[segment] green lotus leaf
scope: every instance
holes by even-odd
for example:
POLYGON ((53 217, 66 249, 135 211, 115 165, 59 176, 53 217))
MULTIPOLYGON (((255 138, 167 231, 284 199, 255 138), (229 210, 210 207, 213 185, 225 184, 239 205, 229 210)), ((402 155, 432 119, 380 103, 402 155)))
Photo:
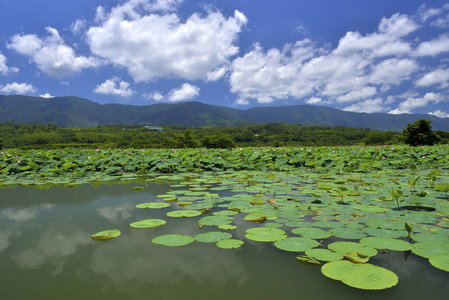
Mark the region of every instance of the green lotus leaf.
POLYGON ((325 190, 327 191, 332 190, 333 187, 331 185, 321 184, 316 187, 321 190, 325 190))
POLYGON ((221 210, 223 211, 218 211, 213 213, 214 216, 231 216, 239 214, 239 212, 230 210, 221 210))
POLYGON ((324 275, 332 279, 341 281, 347 285, 356 288, 368 290, 380 290, 389 288, 396 285, 398 282, 398 278, 396 274, 386 269, 370 264, 359 264, 348 261, 336 261, 330 262, 322 266, 321 270, 324 275))
POLYGON ((404 230, 404 223, 400 221, 396 220, 386 219, 369 219, 364 223, 368 226, 374 228, 384 229, 395 230, 400 230, 400 231, 404 230))
POLYGON ((277 223, 273 222, 271 223, 266 223, 265 222, 264 227, 275 228, 279 228, 283 227, 283 223, 277 223))
POLYGON ((344 224, 338 222, 326 221, 317 221, 319 222, 315 222, 312 224, 316 227, 325 228, 339 228, 344 227, 344 224))
POLYGON ((364 263, 368 262, 369 258, 369 256, 363 255, 357 252, 350 252, 343 254, 344 258, 345 258, 350 261, 354 263, 364 263))
POLYGON ((328 245, 328 248, 331 250, 342 254, 350 252, 357 252, 364 255, 372 257, 373 256, 377 255, 378 251, 374 248, 365 246, 359 243, 351 242, 335 242, 328 245))
POLYGON ((166 234, 168 235, 163 235, 155 238, 151 241, 155 244, 173 247, 179 246, 183 246, 192 243, 194 240, 194 238, 190 236, 175 234, 166 234))
POLYGON ((438 255, 430 257, 429 262, 435 267, 442 270, 449 272, 449 254, 442 254, 438 255))
POLYGON ((142 203, 135 206, 136 208, 149 209, 156 209, 165 208, 170 206, 170 204, 168 203, 153 202, 151 203, 142 203))
POLYGON ((170 217, 195 217, 201 215, 201 212, 196 210, 177 210, 169 212, 166 215, 170 217))
POLYGON ((389 210, 388 208, 379 207, 374 205, 367 205, 355 204, 357 205, 353 205, 353 208, 360 211, 367 212, 377 213, 381 213, 385 212, 389 210))
POLYGON ((330 229, 329 232, 336 237, 344 239, 351 239, 358 240, 365 237, 367 235, 360 230, 345 228, 333 228, 335 229, 330 229))
POLYGON ((211 232, 197 234, 194 238, 196 241, 208 243, 216 243, 221 240, 229 239, 233 236, 229 233, 218 231, 213 231, 211 232))
POLYGON ((270 228, 264 227, 262 228, 253 228, 246 230, 247 235, 246 233, 245 238, 255 241, 264 242, 272 242, 280 240, 287 238, 286 232, 280 229, 276 228, 270 228))
POLYGON ((244 241, 236 239, 226 239, 224 240, 220 240, 217 244, 216 243, 217 247, 224 249, 235 249, 241 247, 244 243, 244 241))
POLYGON ((444 254, 449 254, 449 244, 445 243, 433 243, 428 242, 424 243, 417 243, 413 244, 413 247, 412 252, 417 255, 422 257, 429 258, 433 256, 444 254))
POLYGON ((121 232, 117 229, 108 229, 110 230, 105 230, 92 235, 91 234, 91 239, 97 241, 105 241, 110 240, 121 235, 121 232))
POLYGON ((323 239, 328 238, 333 235, 329 232, 319 228, 296 228, 292 230, 292 233, 295 234, 300 235, 305 238, 318 239, 323 239))
POLYGON ((303 252, 312 248, 319 246, 318 242, 312 239, 297 237, 289 237, 284 239, 276 241, 274 244, 274 246, 280 249, 285 251, 296 252, 303 252))
POLYGON ((266 214, 258 212, 253 212, 255 213, 251 213, 244 217, 244 220, 252 222, 260 223, 265 222, 267 218, 266 214))
POLYGON ((233 225, 219 225, 218 228, 225 230, 232 230, 237 228, 237 226, 233 225))
POLYGON ((395 251, 404 251, 411 250, 413 247, 410 243, 405 241, 396 239, 381 237, 367 237, 360 240, 360 243, 366 246, 371 247, 378 249, 387 249, 395 251))
POLYGON ((449 237, 447 236, 437 234, 427 233, 420 233, 412 235, 412 239, 416 242, 420 242, 425 243, 425 242, 436 243, 449 243, 449 237))
POLYGON ((234 218, 227 216, 207 216, 202 218, 197 222, 201 225, 212 226, 226 225, 230 225, 234 220, 234 218))
POLYGON ((139 229, 143 229, 159 227, 166 224, 166 222, 165 220, 157 219, 147 219, 140 221, 131 223, 130 226, 133 228, 139 229))
POLYGON ((308 265, 321 265, 321 263, 313 257, 306 255, 300 255, 296 257, 296 260, 300 263, 308 265))
POLYGON ((136 186, 138 187, 133 187, 132 190, 136 192, 138 192, 144 190, 144 187, 142 187, 136 186))
POLYGON ((408 236, 406 231, 399 231, 395 230, 381 229, 369 227, 366 227, 362 229, 363 232, 369 235, 379 237, 398 238, 406 237, 408 236))
POLYGON ((343 255, 341 253, 337 253, 327 249, 310 249, 305 252, 306 256, 307 255, 321 261, 327 261, 325 262, 342 260, 343 259, 343 255))

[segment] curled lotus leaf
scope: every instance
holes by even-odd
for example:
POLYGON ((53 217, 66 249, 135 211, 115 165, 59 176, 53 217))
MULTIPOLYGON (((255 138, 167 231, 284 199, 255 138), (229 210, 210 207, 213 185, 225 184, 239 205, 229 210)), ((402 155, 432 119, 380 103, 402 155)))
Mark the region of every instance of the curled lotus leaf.
POLYGON ((322 274, 332 279, 341 281, 347 285, 356 288, 368 290, 380 290, 389 288, 395 286, 398 282, 398 278, 396 274, 384 268, 370 264, 359 264, 344 260, 342 261, 337 261, 326 263, 321 269, 322 274))
POLYGON ((354 263, 364 263, 368 262, 369 258, 369 256, 364 255, 357 252, 350 252, 343 254, 344 258, 354 263))
POLYGON ((196 210, 176 210, 167 213, 167 216, 172 217, 195 217, 201 215, 201 212, 196 210))
POLYGON ((149 209, 156 209, 169 207, 170 205, 169 203, 153 202, 151 203, 142 203, 135 206, 136 208, 149 209))
POLYGON ((321 265, 321 263, 313 257, 306 255, 300 255, 296 257, 296 259, 299 263, 307 265, 321 265))
POLYGON ((110 240, 121 235, 121 232, 117 229, 108 229, 110 230, 105 230, 92 235, 91 234, 91 239, 97 241, 105 241, 110 240))
POLYGON ((216 243, 221 240, 229 239, 233 236, 229 233, 218 231, 213 231, 211 232, 197 234, 194 238, 196 241, 208 243, 216 243))
POLYGON ((236 249, 241 247, 244 243, 244 241, 236 239, 225 239, 217 242, 217 247, 224 249, 236 249))
POLYGON ((194 238, 190 236, 175 234, 166 234, 168 235, 163 235, 155 238, 151 241, 155 244, 173 247, 179 246, 183 246, 192 243, 194 240, 194 238))
POLYGON ((312 239, 297 237, 289 237, 284 239, 276 241, 274 244, 274 246, 281 250, 293 252, 303 252, 312 248, 319 246, 318 242, 312 239))
POLYGON ((265 222, 267 218, 266 214, 257 212, 253 212, 255 213, 251 213, 244 217, 244 220, 252 222, 259 223, 265 222))
POLYGON ((161 219, 148 219, 140 221, 131 223, 130 226, 133 228, 139 229, 143 229, 159 227, 166 224, 166 221, 161 219))
POLYGON ((136 192, 138 192, 144 190, 144 188, 143 187, 135 186, 137 187, 133 187, 132 190, 136 192))

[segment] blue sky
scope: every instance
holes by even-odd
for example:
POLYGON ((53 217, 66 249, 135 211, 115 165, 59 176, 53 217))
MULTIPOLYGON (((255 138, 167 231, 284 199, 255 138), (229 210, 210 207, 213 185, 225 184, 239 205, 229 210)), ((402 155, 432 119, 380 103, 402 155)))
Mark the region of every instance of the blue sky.
POLYGON ((312 1, 288 0, 220 0, 210 1, 188 0, 18 0, 12 1, 0 0, 0 94, 20 94, 45 97, 78 96, 100 103, 117 103, 143 105, 165 102, 200 101, 205 103, 242 109, 258 106, 274 106, 299 104, 322 105, 355 112, 410 113, 427 113, 441 117, 449 117, 449 1, 380 0, 316 0, 312 1))

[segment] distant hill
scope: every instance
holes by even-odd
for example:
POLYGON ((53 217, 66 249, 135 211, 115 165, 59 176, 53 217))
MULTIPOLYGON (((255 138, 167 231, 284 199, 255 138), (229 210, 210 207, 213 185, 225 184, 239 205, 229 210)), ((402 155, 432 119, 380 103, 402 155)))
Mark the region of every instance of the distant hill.
POLYGON ((0 95, 0 122, 11 121, 29 123, 37 122, 46 123, 53 123, 59 126, 72 127, 95 127, 99 125, 130 124, 170 125, 191 127, 210 126, 235 126, 256 123, 263 123, 278 122, 292 124, 324 126, 339 126, 359 128, 370 128, 374 130, 389 131, 401 131, 410 123, 422 118, 433 120, 431 125, 434 130, 440 130, 449 131, 449 119, 440 118, 423 114, 411 114, 393 115, 382 113, 373 113, 375 114, 347 112, 323 106, 300 105, 273 107, 260 107, 244 110, 205 104, 198 102, 182 102, 174 104, 165 103, 142 106, 115 104, 100 104, 78 97, 57 97, 49 99, 37 97, 14 95, 0 95))

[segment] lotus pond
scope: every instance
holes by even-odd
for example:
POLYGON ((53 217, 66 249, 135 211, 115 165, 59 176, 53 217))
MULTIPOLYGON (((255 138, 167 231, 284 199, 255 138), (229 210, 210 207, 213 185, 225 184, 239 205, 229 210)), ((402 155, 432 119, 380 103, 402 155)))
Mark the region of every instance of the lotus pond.
POLYGON ((1 299, 136 299, 147 298, 170 299, 250 299, 272 297, 279 299, 309 298, 368 299, 422 299, 429 296, 442 297, 449 292, 449 182, 446 146, 415 148, 345 148, 277 149, 192 150, 190 160, 186 156, 189 150, 155 151, 148 155, 149 150, 22 151, 3 153, 0 182, 0 256, 2 290, 1 299), (169 173, 178 168, 186 172, 169 173))

